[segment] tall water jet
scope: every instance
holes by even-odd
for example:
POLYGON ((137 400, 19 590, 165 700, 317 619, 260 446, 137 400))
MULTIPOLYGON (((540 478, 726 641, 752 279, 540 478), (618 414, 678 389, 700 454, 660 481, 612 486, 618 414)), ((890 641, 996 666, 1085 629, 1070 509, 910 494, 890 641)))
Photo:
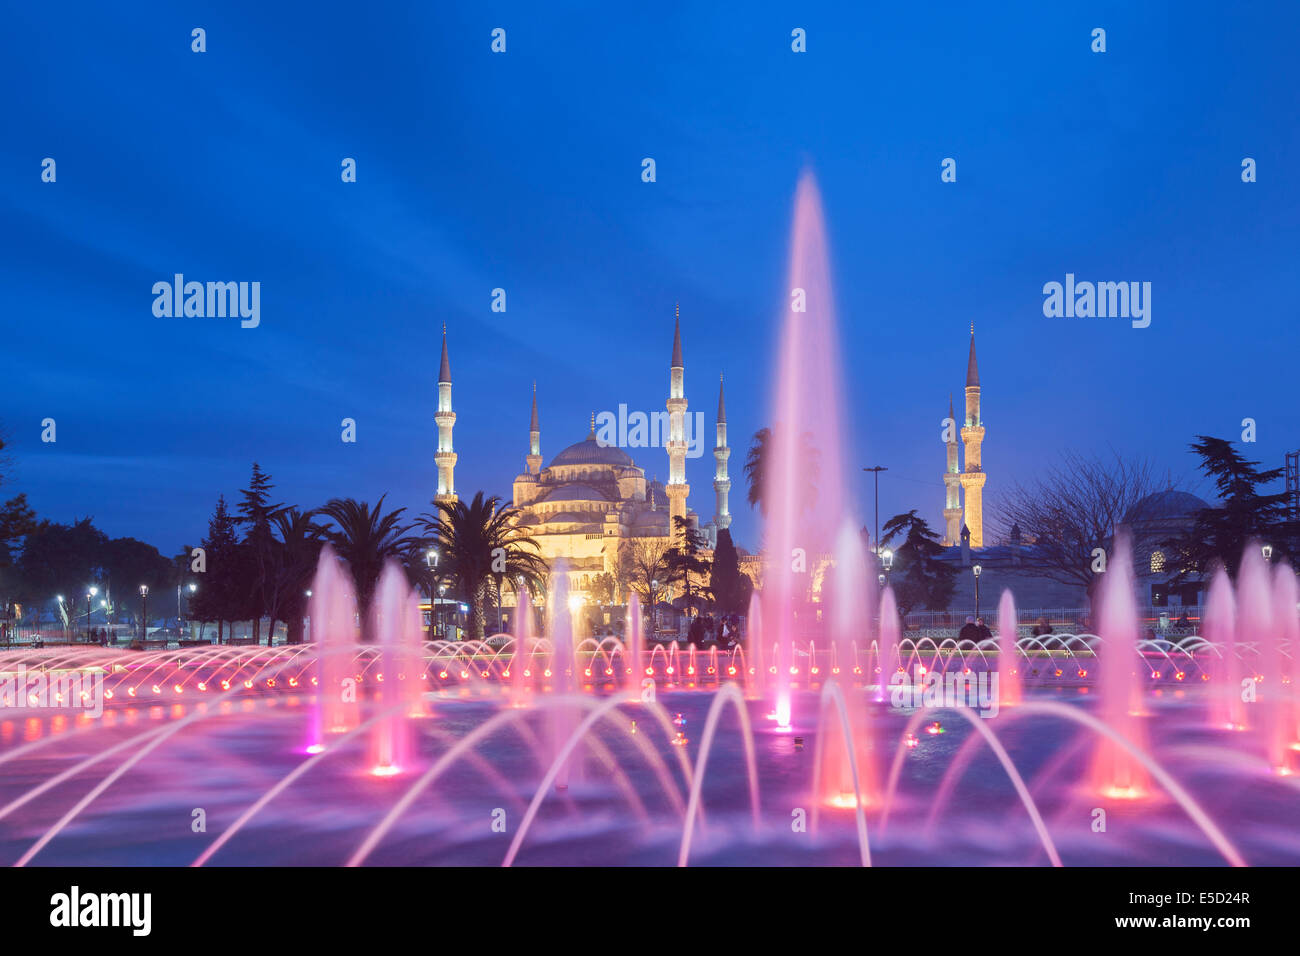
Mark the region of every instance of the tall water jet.
POLYGON ((998 672, 1000 706, 1017 705, 1022 701, 1022 664, 1017 646, 1018 630, 1018 620, 1013 595, 1009 589, 1003 589, 998 610, 998 672))
POLYGON ((1215 646, 1215 655, 1210 674, 1210 723, 1216 727, 1243 731, 1246 726, 1246 715, 1241 693, 1244 668, 1237 652, 1236 621, 1236 603, 1231 583, 1225 569, 1219 567, 1212 577, 1203 618, 1203 637, 1215 646))
POLYGON ((1273 596, 1268 565, 1257 542, 1250 542, 1246 546, 1239 569, 1237 587, 1237 641, 1254 643, 1256 652, 1251 659, 1257 663, 1242 677, 1243 685, 1236 696, 1254 700, 1254 724, 1263 736, 1270 764, 1274 768, 1283 767, 1285 742, 1276 740, 1277 724, 1281 716, 1281 681, 1282 663, 1273 621, 1273 596))
POLYGON ((1273 705, 1278 696, 1270 692, 1269 683, 1277 684, 1282 661, 1274 661, 1273 604, 1269 578, 1269 567, 1257 541, 1248 542, 1242 554, 1242 563, 1236 575, 1236 639, 1239 645, 1255 644, 1255 652, 1250 656, 1254 666, 1243 667, 1237 696, 1242 699, 1246 722, 1268 734, 1269 723, 1275 716, 1273 705), (1256 701, 1252 709, 1245 705, 1249 701, 1256 701))
POLYGON ((1275 568, 1273 595, 1275 621, 1279 650, 1286 649, 1282 655, 1281 690, 1283 701, 1277 731, 1282 740, 1287 759, 1286 768, 1294 772, 1300 759, 1300 610, 1297 606, 1300 601, 1300 590, 1295 573, 1287 563, 1281 563, 1275 568))
MULTIPOLYGON (((886 587, 880 600, 878 639, 878 655, 880 670, 877 701, 889 699, 889 689, 891 681, 904 666, 901 653, 901 624, 894 595, 891 587, 886 587)), ((908 675, 909 679, 915 675, 908 675)))
POLYGON ((772 562, 762 590, 764 623, 777 642, 775 714, 781 728, 790 727, 793 647, 800 626, 812 617, 811 581, 818 562, 833 553, 835 535, 844 516, 838 358, 839 354, 822 203, 811 172, 800 177, 795 198, 788 285, 784 293, 784 318, 777 363, 775 395, 762 491, 767 510, 765 545, 772 562))
MULTIPOLYGON (((550 666, 550 681, 553 692, 568 697, 574 693, 576 682, 575 644, 569 600, 567 562, 559 558, 552 567, 550 592, 548 596, 549 611, 548 634, 553 648, 550 666)), ((549 755, 552 759, 557 756, 579 723, 579 709, 576 704, 565 703, 550 710, 550 742, 549 755)), ((556 778, 556 786, 560 789, 567 788, 570 776, 570 761, 566 760, 556 778)))
POLYGON ((745 658, 745 672, 743 676, 746 688, 746 696, 752 699, 765 696, 768 672, 766 663, 765 642, 767 638, 763 623, 761 592, 755 591, 751 596, 746 623, 745 658))
MULTIPOLYGON (((1100 588, 1099 635, 1102 639, 1100 646, 1099 676, 1100 718, 1139 749, 1146 751, 1146 734, 1142 719, 1142 678, 1138 669, 1146 670, 1145 660, 1138 655, 1139 619, 1134 586, 1131 549, 1127 533, 1121 531, 1116 535, 1112 554, 1100 588)), ((1125 749, 1107 737, 1100 737, 1094 754, 1092 768, 1094 786, 1105 796, 1116 799, 1140 799, 1150 792, 1148 774, 1143 765, 1125 749)))
POLYGON ((322 547, 309 601, 309 613, 316 650, 315 670, 317 693, 313 706, 308 745, 309 751, 317 752, 323 749, 326 735, 343 733, 356 726, 358 717, 355 689, 343 685, 353 674, 358 637, 356 622, 357 609, 351 577, 331 547, 327 544, 322 547))
POLYGON ((625 624, 624 656, 625 688, 627 693, 634 698, 638 698, 640 694, 641 681, 644 675, 644 647, 643 624, 639 595, 633 592, 629 596, 625 624))
POLYGON ((530 676, 533 616, 528 592, 526 588, 521 588, 518 593, 515 626, 515 642, 509 670, 511 679, 512 701, 515 706, 523 706, 527 698, 530 676))
POLYGON ((855 646, 873 619, 872 605, 877 592, 862 538, 854 521, 846 521, 838 537, 832 578, 833 588, 823 588, 823 597, 830 591, 831 658, 834 663, 831 680, 838 684, 843 694, 848 727, 847 740, 841 716, 824 708, 818 750, 822 758, 818 771, 819 798, 837 806, 854 806, 858 792, 865 806, 879 803, 879 776, 876 771, 869 713, 864 690, 854 687, 855 646), (853 779, 854 762, 858 773, 857 789, 853 779))
POLYGON ((380 665, 376 675, 379 684, 376 703, 383 717, 374 725, 371 734, 371 773, 381 776, 391 775, 408 766, 413 749, 409 717, 414 706, 418 706, 419 673, 418 658, 412 659, 412 634, 418 635, 422 627, 418 610, 401 567, 391 560, 386 562, 377 585, 371 610, 373 630, 380 648, 380 665), (418 692, 414 701, 410 692, 412 686, 418 692))

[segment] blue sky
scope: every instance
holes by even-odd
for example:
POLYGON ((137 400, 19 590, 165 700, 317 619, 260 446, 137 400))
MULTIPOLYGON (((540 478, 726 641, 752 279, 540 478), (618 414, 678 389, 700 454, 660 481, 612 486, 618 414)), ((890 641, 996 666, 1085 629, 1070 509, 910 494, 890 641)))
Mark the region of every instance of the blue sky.
MULTIPOLYGON (((1197 432, 1236 438, 1246 416, 1259 422, 1252 455, 1274 465, 1300 443, 1295 371, 1300 67, 1294 53, 1300 9, 1289 3, 744 4, 472 4, 375 2, 288 13, 255 3, 11 4, 4 16, 5 135, 0 149, 6 388, 0 419, 16 463, 7 492, 26 491, 39 514, 64 521, 90 513, 109 534, 142 537, 169 553, 200 539, 217 493, 235 494, 255 459, 276 478, 281 499, 310 506, 342 494, 425 509, 434 489, 434 388, 440 327, 450 329, 460 493, 509 491, 526 453, 529 393, 537 380, 546 458, 585 435, 591 410, 664 408, 674 302, 681 301, 688 400, 712 419, 718 373, 726 371, 737 539, 754 547, 759 533, 738 479, 748 435, 768 421, 773 345, 783 305, 792 193, 801 168, 815 170, 827 209, 854 461, 883 465, 881 516, 915 507, 941 527, 941 419, 963 383, 969 322, 975 321, 984 389, 986 500, 1070 450, 1148 455, 1199 490, 1187 444, 1197 432), (1082 279, 1151 281, 1154 321, 1141 331, 1118 319, 1045 319, 1041 286, 1070 272, 1082 279), (179 272, 192 279, 261 281, 261 326, 242 330, 236 320, 153 317, 151 286, 179 272), (357 158, 358 183, 340 182, 341 158, 357 158), (507 30, 507 54, 489 52, 492 28, 507 30), (357 444, 339 441, 342 418, 357 419, 357 444), (940 183, 942 158, 957 159, 958 182, 940 183), (191 28, 207 30, 207 53, 190 52, 191 28), (490 312, 492 288, 507 289, 508 312, 490 312), (1240 162, 1256 158, 1259 182, 1241 183, 1240 162), (1090 52, 1092 28, 1107 29, 1107 53, 1090 52), (792 28, 806 29, 808 53, 790 52, 792 28), (40 443, 40 421, 57 420, 57 443, 40 443), (57 183, 40 182, 40 161, 57 160, 57 183), (645 156, 657 160, 657 183, 639 178, 645 156)), ((711 456, 688 462, 692 507, 712 515, 711 456)), ((667 456, 655 448, 634 453, 647 472, 666 478, 667 456)), ((861 516, 870 521, 870 484, 860 474, 861 516)))

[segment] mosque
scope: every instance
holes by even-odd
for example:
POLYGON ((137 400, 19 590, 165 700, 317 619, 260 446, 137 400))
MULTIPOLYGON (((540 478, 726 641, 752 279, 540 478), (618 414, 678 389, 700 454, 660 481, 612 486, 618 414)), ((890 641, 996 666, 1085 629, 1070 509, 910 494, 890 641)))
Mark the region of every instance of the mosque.
MULTIPOLYGON (((513 505, 522 513, 518 525, 538 543, 540 555, 550 564, 562 557, 568 566, 570 597, 598 604, 600 579, 609 574, 604 584, 614 583, 615 603, 626 599, 626 582, 622 567, 626 555, 641 542, 670 548, 674 543, 677 516, 702 533, 708 548, 703 557, 710 558, 720 530, 730 527, 728 459, 725 395, 720 379, 715 427, 714 515, 706 524, 688 504, 690 489, 684 469, 687 452, 685 370, 678 310, 673 337, 666 413, 656 413, 663 419, 668 481, 648 480, 645 472, 622 447, 599 440, 594 414, 587 437, 558 451, 546 464, 542 452, 537 393, 534 384, 525 468, 513 481, 513 505)), ((455 501, 453 432, 456 416, 452 409, 450 365, 444 328, 438 391, 437 501, 455 501)), ((510 607, 514 596, 505 594, 502 603, 510 607)))

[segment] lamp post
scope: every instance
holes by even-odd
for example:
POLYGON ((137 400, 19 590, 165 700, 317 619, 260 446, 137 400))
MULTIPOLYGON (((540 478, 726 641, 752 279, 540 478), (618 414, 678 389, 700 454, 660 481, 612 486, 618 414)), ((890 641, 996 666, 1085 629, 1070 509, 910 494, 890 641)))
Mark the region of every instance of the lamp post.
POLYGON ((874 473, 875 483, 875 536, 873 542, 873 551, 879 554, 879 522, 878 489, 879 473, 889 469, 881 465, 868 468, 862 468, 863 472, 869 472, 874 473))
MULTIPOLYGON (((181 628, 183 616, 182 593, 182 583, 178 581, 177 588, 177 610, 178 634, 181 628)), ((188 590, 192 595, 198 586, 192 582, 188 584, 188 590)))
POLYGON ((142 643, 147 637, 147 597, 149 589, 147 585, 142 584, 139 588, 139 592, 141 596, 141 637, 142 643))
POLYGON ((310 601, 312 594, 312 590, 308 589, 303 592, 307 600, 305 605, 307 612, 304 616, 304 632, 303 639, 309 641, 311 637, 310 632, 311 621, 310 614, 310 601))
POLYGON ((441 638, 445 637, 444 629, 445 625, 442 619, 442 606, 447 586, 444 582, 438 586, 439 601, 438 606, 438 637, 441 638))
POLYGON ((91 637, 91 630, 90 626, 91 618, 91 601, 94 596, 98 594, 98 588, 94 586, 90 586, 87 592, 87 613, 86 636, 86 643, 90 643, 91 637))
POLYGON ((882 576, 886 585, 888 582, 888 577, 893 564, 894 554, 892 550, 888 548, 884 548, 880 553, 881 562, 884 572, 882 576))
POLYGON ((429 626, 430 640, 436 640, 435 607, 434 593, 436 582, 436 571, 440 552, 435 548, 431 548, 426 551, 426 565, 429 570, 430 582, 428 591, 430 599, 430 622, 429 626))
POLYGON ((1266 562, 1271 562, 1273 551, 1272 545, 1268 544, 1264 544, 1262 547, 1262 554, 1266 562))
POLYGON ((975 616, 978 622, 979 616, 979 603, 980 597, 979 580, 982 573, 982 566, 977 564, 972 567, 972 572, 974 577, 975 591, 975 616))
POLYGON ((652 635, 657 638, 657 605, 656 596, 658 585, 657 579, 651 579, 651 586, 650 596, 651 608, 651 619, 652 635))

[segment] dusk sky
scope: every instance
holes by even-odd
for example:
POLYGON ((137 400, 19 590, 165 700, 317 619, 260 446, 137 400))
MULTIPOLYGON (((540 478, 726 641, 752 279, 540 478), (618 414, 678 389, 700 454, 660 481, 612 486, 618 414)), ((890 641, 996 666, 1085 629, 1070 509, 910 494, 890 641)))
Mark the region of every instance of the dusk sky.
MULTIPOLYGON (((745 4, 553 4, 369 3, 286 13, 245 3, 11 4, 4 19, 5 134, 0 152, 6 379, 0 418, 15 468, 1 495, 26 492, 39 516, 65 522, 89 514, 108 534, 141 537, 169 555, 201 539, 218 493, 233 499, 256 459, 275 478, 277 500, 313 507, 343 495, 428 511, 436 483, 434 414, 441 326, 448 327, 454 387, 457 492, 509 494, 527 452, 530 387, 537 381, 544 458, 585 437, 593 410, 664 410, 675 304, 680 301, 688 399, 711 429, 719 374, 726 372, 736 541, 756 549, 760 523, 745 503, 741 467, 751 434, 769 421, 775 335, 784 310, 792 195, 801 170, 814 170, 826 205, 854 466, 882 464, 881 518, 914 507, 942 531, 941 424, 952 392, 960 410, 970 322, 975 323, 981 370, 987 503, 1071 451, 1148 455, 1191 490, 1209 494, 1186 447, 1198 432, 1238 440, 1244 417, 1258 421, 1258 443, 1244 449, 1271 468, 1300 444, 1296 370, 1300 128, 1300 6, 1278 3, 745 4), (237 319, 154 317, 152 286, 178 273, 197 281, 260 281, 261 325, 244 330, 237 319), (1072 272, 1079 280, 1151 282, 1151 327, 1116 318, 1045 318, 1041 287, 1072 272), (342 158, 357 159, 357 183, 340 181, 342 158), (340 441, 342 418, 357 420, 357 443, 340 441), (939 181, 943 158, 957 160, 957 182, 939 181), (207 53, 191 52, 192 28, 206 29, 207 53), (42 419, 56 419, 57 443, 41 443, 42 419), (793 28, 807 30, 807 53, 791 52, 793 28), (507 53, 490 52, 495 27, 507 30, 507 53), (657 182, 641 182, 642 158, 656 159, 657 182), (506 289, 508 312, 489 310, 495 287, 506 289), (1258 182, 1242 183, 1243 158, 1257 161, 1258 182), (57 161, 57 182, 41 182, 43 158, 57 161), (1095 27, 1106 29, 1106 53, 1090 50, 1095 27)), ((713 458, 687 461, 692 508, 711 518, 713 458)), ((649 477, 668 478, 663 449, 630 449, 649 477)), ((870 476, 855 472, 862 522, 872 520, 870 476)))

